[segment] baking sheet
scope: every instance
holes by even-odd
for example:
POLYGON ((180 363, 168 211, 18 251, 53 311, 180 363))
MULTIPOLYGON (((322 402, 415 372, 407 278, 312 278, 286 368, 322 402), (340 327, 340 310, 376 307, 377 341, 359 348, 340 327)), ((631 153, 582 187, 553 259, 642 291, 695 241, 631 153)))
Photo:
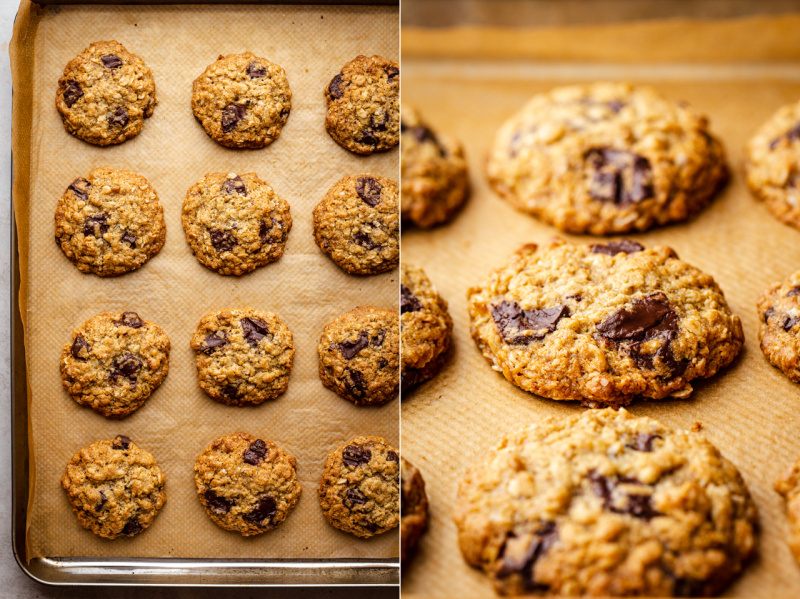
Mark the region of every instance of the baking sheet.
POLYGON ((24 26, 10 48, 28 69, 15 75, 15 93, 23 96, 15 125, 31 117, 31 139, 15 138, 14 155, 18 167, 14 197, 19 232, 22 287, 19 294, 26 331, 32 476, 28 523, 28 558, 44 556, 227 558, 395 558, 398 554, 397 530, 364 541, 330 527, 320 510, 316 490, 328 453, 355 434, 381 435, 396 446, 399 442, 399 400, 378 408, 358 408, 323 387, 317 373, 317 341, 326 322, 359 305, 397 306, 397 273, 355 278, 339 270, 313 242, 311 211, 330 186, 344 175, 369 172, 397 179, 397 150, 365 158, 351 154, 334 143, 324 130, 324 87, 345 62, 362 53, 399 57, 397 7, 227 6, 88 6, 37 8, 23 3, 20 15, 24 26), (168 231, 164 249, 141 269, 118 278, 104 279, 78 272, 53 241, 53 216, 58 199, 70 182, 102 164, 144 174, 160 195, 168 231), (170 373, 161 388, 136 413, 121 421, 108 420, 71 400, 61 385, 58 358, 73 329, 98 312, 132 310, 162 326, 171 340, 170 373), (179 216, 187 189, 206 172, 255 172, 289 202, 294 222, 283 258, 240 278, 222 277, 199 264, 186 244, 179 216), (215 438, 239 429, 273 440, 296 457, 303 493, 295 510, 278 529, 247 540, 210 522, 195 494, 193 460, 215 438), (199 390, 190 339, 203 313, 242 305, 275 311, 293 332, 296 356, 287 394, 258 407, 235 408, 216 403, 199 390), (56 85, 66 63, 94 40, 115 39, 143 58, 154 74, 159 103, 139 136, 117 147, 97 148, 66 134, 53 102, 56 85), (150 528, 138 537, 108 542, 80 528, 59 482, 68 459, 86 444, 122 433, 155 456, 165 475, 168 501, 150 528), (191 83, 219 54, 250 51, 284 66, 293 94, 292 112, 279 140, 262 150, 231 150, 214 143, 195 120, 190 109, 191 83))
MULTIPOLYGON (((467 288, 479 282, 523 243, 543 243, 560 232, 514 210, 490 190, 481 170, 496 129, 534 94, 562 84, 608 79, 627 79, 652 85, 670 99, 686 100, 711 117, 711 129, 727 147, 732 182, 695 221, 632 236, 647 246, 666 244, 675 248, 681 258, 715 276, 733 310, 742 319, 746 341, 740 358, 713 378, 693 383, 695 390, 689 400, 637 401, 627 408, 636 415, 651 416, 672 427, 686 429, 700 421, 703 433, 739 468, 760 511, 759 555, 727 593, 735 597, 800 597, 800 571, 786 544, 787 523, 782 498, 771 488, 776 477, 800 455, 800 388, 767 362, 758 346, 755 301, 761 289, 800 268, 800 232, 778 222, 748 192, 740 169, 746 140, 779 106, 800 99, 800 65, 795 61, 798 36, 780 42, 794 47, 791 62, 782 53, 773 53, 769 64, 750 65, 737 62, 743 47, 763 48, 767 40, 785 31, 786 21, 759 19, 760 27, 747 29, 741 22, 685 23, 680 35, 717 48, 730 48, 734 62, 708 66, 699 54, 693 63, 645 63, 653 46, 670 46, 665 32, 676 30, 674 23, 667 23, 646 42, 624 45, 632 36, 602 36, 602 26, 587 32, 588 44, 602 37, 609 46, 606 55, 638 56, 639 64, 592 61, 590 46, 570 29, 548 30, 542 34, 560 45, 548 49, 548 55, 571 52, 583 59, 542 64, 523 60, 537 42, 538 31, 505 32, 510 58, 496 61, 453 55, 491 39, 492 32, 461 31, 464 37, 451 53, 441 40, 458 38, 459 31, 403 33, 404 75, 403 101, 418 107, 434 127, 464 141, 474 190, 466 207, 452 224, 430 231, 411 230, 403 234, 403 261, 422 266, 449 304, 455 327, 452 354, 439 376, 402 400, 403 452, 423 473, 430 502, 431 525, 411 566, 403 569, 403 593, 436 596, 494 596, 487 576, 465 564, 460 555, 452 512, 458 485, 467 467, 508 432, 548 416, 567 416, 583 409, 575 402, 555 402, 519 390, 491 368, 470 337, 466 298, 467 288)), ((560 235, 572 241, 588 243, 597 238, 560 235)))

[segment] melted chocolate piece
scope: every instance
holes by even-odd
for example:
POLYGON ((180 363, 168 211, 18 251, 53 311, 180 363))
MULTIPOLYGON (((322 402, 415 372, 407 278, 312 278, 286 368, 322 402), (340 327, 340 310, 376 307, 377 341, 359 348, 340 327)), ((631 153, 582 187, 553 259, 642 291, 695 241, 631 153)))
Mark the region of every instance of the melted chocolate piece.
POLYGON ((239 391, 237 387, 229 384, 222 388, 222 393, 228 398, 233 400, 238 399, 239 395, 239 391))
POLYGON ((369 146, 377 146, 379 140, 375 137, 373 129, 367 128, 361 132, 361 136, 358 141, 363 144, 369 146))
POLYGON ((256 318, 245 317, 241 319, 240 323, 243 330, 243 334, 245 339, 251 347, 257 347, 259 341, 270 334, 265 322, 256 318))
POLYGON ((112 444, 112 449, 119 450, 125 450, 129 449, 131 443, 131 439, 123 435, 118 435, 114 440, 112 444))
POLYGON ((397 67, 387 67, 386 71, 388 78, 388 82, 391 83, 399 76, 399 68, 397 67))
POLYGON ((344 384, 348 391, 358 398, 360 398, 364 396, 366 389, 366 382, 362 373, 356 369, 348 368, 345 371, 344 384))
POLYGON ((358 524, 373 533, 377 531, 379 527, 375 524, 366 520, 361 520, 358 524))
POLYGON ((347 445, 342 452, 343 463, 349 467, 355 468, 360 465, 369 463, 371 456, 371 451, 368 449, 353 445, 347 445))
POLYGON ((800 122, 799 122, 783 135, 777 137, 770 142, 769 146, 770 150, 774 150, 779 144, 782 139, 787 139, 791 143, 795 141, 800 140, 800 122))
POLYGON ((598 253, 613 256, 620 253, 624 253, 629 254, 638 252, 644 250, 644 246, 633 240, 627 239, 620 239, 622 240, 612 241, 605 244, 593 244, 590 246, 592 253, 598 253))
POLYGON ((522 577, 526 591, 546 591, 548 587, 541 583, 537 583, 535 579, 535 564, 558 540, 558 532, 555 522, 543 522, 535 534, 517 537, 513 533, 509 535, 501 548, 499 556, 502 560, 496 573, 497 578, 506 578, 514 574, 518 574, 522 577))
POLYGON ((121 106, 116 108, 113 112, 109 112, 107 116, 107 120, 110 125, 117 125, 121 127, 125 127, 129 123, 128 110, 124 107, 121 106))
POLYGON ((370 342, 371 345, 375 347, 379 347, 383 345, 387 331, 384 329, 379 329, 376 335, 370 342))
POLYGON ((353 240, 359 245, 363 247, 367 250, 372 250, 381 247, 380 244, 376 244, 370 237, 367 233, 365 233, 360 231, 353 234, 353 240))
POLYGON ((565 304, 539 310, 523 310, 517 302, 510 302, 504 299, 500 304, 491 307, 492 316, 501 335, 506 343, 518 345, 528 345, 534 340, 539 340, 555 330, 560 319, 569 316, 569 309, 565 304))
POLYGON ((795 286, 787 293, 785 297, 790 297, 800 295, 800 286, 795 286))
POLYGON ((228 513, 233 505, 233 501, 217 495, 214 491, 207 489, 203 494, 206 501, 206 505, 214 512, 224 514, 228 513))
POLYGON ((234 130, 238 124, 245 116, 246 112, 246 108, 244 105, 236 104, 230 104, 222 110, 221 119, 221 126, 223 133, 228 133, 234 130))
POLYGON ((101 213, 88 217, 85 221, 83 230, 84 236, 89 237, 87 236, 102 237, 109 229, 109 225, 107 224, 108 214, 101 213), (97 229, 99 229, 99 236, 97 233, 97 229))
POLYGON ((277 512, 277 505, 275 500, 269 495, 264 495, 259 501, 255 508, 243 516, 244 519, 254 523, 261 525, 265 519, 270 519, 270 524, 277 512))
POLYGON ((129 536, 132 536, 142 531, 142 528, 137 519, 133 519, 128 521, 122 530, 122 534, 129 536))
POLYGON ((355 489, 349 488, 346 493, 345 499, 353 504, 363 505, 367 503, 367 498, 364 494, 359 491, 355 489))
POLYGON ((379 132, 386 131, 388 122, 388 117, 384 114, 377 118, 375 114, 370 117, 370 122, 371 128, 379 132))
POLYGON ((117 56, 113 54, 110 54, 100 57, 104 67, 111 69, 119 68, 123 63, 121 59, 117 56))
POLYGON ((127 326, 136 329, 143 327, 144 323, 137 313, 132 311, 127 311, 122 314, 120 321, 114 324, 127 326))
POLYGON ((266 77, 267 74, 266 67, 255 62, 250 62, 247 68, 247 74, 251 79, 260 78, 266 77))
POLYGON ((627 484, 644 485, 635 478, 621 477, 607 478, 591 470, 589 477, 591 489, 596 496, 602 499, 604 508, 619 514, 628 514, 638 518, 648 520, 662 514, 653 508, 651 502, 651 496, 646 494, 627 494, 620 492, 614 493, 620 483, 627 484), (625 501, 621 507, 615 499, 615 495, 625 501))
POLYGON ((392 461, 399 462, 399 458, 398 454, 394 451, 388 451, 387 454, 387 461, 392 461))
POLYGON ((654 440, 662 438, 660 436, 648 433, 639 433, 636 438, 635 442, 632 444, 626 444, 626 446, 637 451, 646 452, 652 452, 654 440))
POLYGON ((132 234, 126 230, 123 234, 121 241, 127 243, 131 249, 135 249, 136 245, 136 237, 132 234))
POLYGON ((350 360, 354 357, 364 348, 369 344, 369 338, 366 331, 363 330, 359 332, 359 337, 354 341, 346 341, 336 344, 341 354, 346 360, 350 360))
POLYGON ((209 230, 212 245, 220 252, 229 251, 231 250, 233 246, 237 244, 237 240, 231 231, 225 231, 217 229, 209 230))
POLYGON ((654 197, 653 179, 651 166, 648 158, 625 151, 608 148, 595 148, 588 151, 583 158, 594 172, 589 191, 590 195, 595 199, 616 204, 622 206, 638 203, 647 199, 654 197))
POLYGON ((88 188, 92 186, 87 180, 82 178, 77 178, 67 189, 72 191, 78 198, 84 201, 88 200, 88 188), (78 185, 85 186, 86 189, 82 189, 78 185))
POLYGON ((85 95, 78 82, 69 79, 66 83, 66 87, 63 93, 63 99, 68 108, 72 107, 78 99, 85 95))
POLYGON ((619 113, 625 105, 623 101, 617 100, 612 100, 607 102, 607 106, 615 113, 619 113))
POLYGON ((101 490, 100 493, 100 502, 96 505, 95 510, 95 512, 100 512, 103 508, 107 502, 107 498, 103 490, 101 490))
POLYGON ((244 451, 243 458, 244 462, 253 465, 257 465, 264 460, 268 452, 267 444, 262 439, 258 439, 251 443, 248 449, 244 451))
POLYGON ((126 377, 131 383, 135 385, 137 379, 138 373, 141 369, 143 365, 142 360, 130 352, 126 352, 114 362, 110 373, 111 380, 116 383, 120 377, 126 377))
POLYGON ((76 359, 80 360, 84 360, 88 359, 90 348, 88 344, 84 338, 81 334, 77 334, 75 339, 71 347, 70 351, 72 356, 76 359), (85 351, 86 358, 81 356, 82 350, 86 350, 85 351))
POLYGON ((401 285, 401 314, 408 312, 413 312, 421 310, 423 306, 418 298, 411 292, 409 288, 402 284, 401 285))
POLYGON ((264 220, 260 221, 259 230, 259 237, 262 243, 262 245, 268 243, 269 231, 272 225, 272 221, 268 216, 269 222, 264 220))
POLYGON ((343 77, 341 73, 335 75, 331 81, 328 88, 330 94, 333 98, 338 99, 342 97, 344 92, 346 85, 343 81, 343 77))
POLYGON ((234 192, 246 197, 247 195, 247 190, 244 182, 238 174, 235 178, 223 180, 223 188, 226 193, 230 194, 234 192))
POLYGON ((219 331, 215 333, 207 336, 206 337, 201 344, 201 351, 208 355, 212 354, 214 352, 215 348, 227 345, 227 339, 224 331, 219 331))
POLYGON ((371 207, 377 206, 381 200, 382 185, 375 179, 371 177, 361 177, 357 179, 356 190, 360 198, 371 207))

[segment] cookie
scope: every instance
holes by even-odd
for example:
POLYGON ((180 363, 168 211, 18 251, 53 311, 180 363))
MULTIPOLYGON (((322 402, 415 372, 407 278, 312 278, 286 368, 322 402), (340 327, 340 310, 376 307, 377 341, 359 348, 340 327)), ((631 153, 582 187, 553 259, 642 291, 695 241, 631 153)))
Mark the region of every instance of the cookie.
POLYGON ((745 171, 747 184, 754 195, 765 203, 769 211, 781 221, 800 230, 800 102, 781 107, 761 126, 747 144, 746 150, 745 171))
POLYGON ((425 483, 418 469, 401 457, 401 526, 401 561, 405 562, 411 557, 420 537, 428 525, 428 500, 425 491, 425 483))
POLYGON ((401 212, 404 225, 412 224, 422 228, 430 228, 450 221, 462 207, 469 194, 469 184, 467 164, 461 144, 432 129, 413 108, 403 105, 401 109, 401 187, 402 191, 401 212))
POLYGON ((258 438, 246 433, 239 432, 215 439, 198 457, 194 465, 196 489, 201 502, 211 520, 220 527, 247 536, 255 535, 274 529, 282 523, 297 504, 302 490, 296 474, 296 459, 271 441, 258 438))
POLYGON ((135 136, 142 130, 145 118, 152 116, 156 104, 155 83, 150 70, 138 56, 127 51, 125 47, 115 41, 94 42, 80 54, 68 63, 59 81, 56 96, 56 106, 67 132, 87 142, 101 146, 121 143, 135 136))
POLYGON ((326 129, 334 141, 346 149, 357 154, 368 155, 374 152, 388 150, 399 144, 399 107, 400 77, 398 64, 377 55, 370 58, 361 55, 344 65, 340 73, 335 75, 324 91, 327 100, 326 129))
POLYGON ((789 546, 798 564, 800 564, 800 458, 775 482, 774 489, 783 496, 786 502, 786 511, 789 522, 788 541, 789 546))
POLYGON ((400 251, 399 242, 400 228, 398 211, 399 191, 396 183, 384 177, 365 174, 353 177, 346 176, 334 185, 313 211, 314 238, 318 246, 340 267, 351 274, 366 275, 378 274, 396 268, 399 262, 400 251))
POLYGON ((356 405, 382 405, 397 398, 399 390, 399 320, 397 311, 368 306, 358 308, 340 316, 326 325, 318 345, 320 378, 325 386, 356 405))
POLYGON ((93 169, 86 179, 78 178, 71 183, 59 200, 55 215, 55 240, 66 256, 79 270, 103 277, 118 276, 139 268, 160 251, 165 242, 166 230, 162 206, 154 189, 143 176, 128 171, 105 167, 93 169))
POLYGON ((328 456, 318 492, 322 510, 329 523, 336 528, 362 538, 368 538, 385 532, 397 526, 400 520, 399 507, 399 483, 400 469, 398 452, 380 437, 360 436, 340 446, 328 456))
POLYGON ((268 400, 274 399, 286 391, 295 353, 292 334, 283 322, 274 313, 248 308, 208 313, 203 316, 191 341, 191 345, 196 354, 196 364, 200 386, 210 397, 222 403, 235 406, 256 405, 268 400))
POLYGON ((402 390, 406 391, 434 377, 446 360, 451 341, 453 322, 448 310, 447 302, 440 296, 421 268, 403 263, 401 267, 401 376, 402 390))
POLYGON ((648 230, 654 227, 687 220, 705 207, 728 179, 723 147, 708 131, 708 119, 684 103, 676 103, 663 98, 650 88, 618 83, 595 83, 564 87, 533 97, 521 111, 509 119, 498 131, 488 157, 487 176, 494 190, 519 210, 527 212, 564 231, 600 235, 648 230))
POLYGON ((170 341, 162 329, 154 323, 142 319, 135 311, 104 313, 90 319, 72 333, 71 341, 64 346, 61 358, 61 374, 63 384, 70 396, 80 405, 92 408, 95 412, 110 418, 123 418, 141 407, 167 376, 169 368, 170 341))
POLYGON ((550 399, 577 400, 590 407, 625 405, 637 397, 656 399, 689 397, 692 379, 711 376, 735 359, 744 342, 741 320, 732 313, 713 278, 681 260, 671 248, 663 246, 647 249, 632 240, 612 241, 604 244, 572 245, 556 239, 538 250, 534 243, 520 248, 507 262, 467 294, 472 336, 491 366, 522 389, 550 399))
POLYGON ((757 302, 757 309, 760 317, 759 338, 762 351, 771 363, 782 371, 791 381, 800 382, 800 278, 800 270, 781 282, 774 283, 761 293, 757 302))
POLYGON ((69 462, 61 481, 81 526, 104 538, 113 539, 123 536, 132 537, 150 526, 167 499, 164 491, 165 479, 153 456, 140 448, 127 437, 120 435, 114 439, 95 442, 75 454, 69 462))
POLYGON ((195 117, 212 139, 224 146, 234 148, 263 148, 279 137, 290 113, 292 94, 283 67, 247 52, 242 54, 220 55, 217 61, 208 66, 202 75, 194 81, 191 105, 195 117))
POLYGON ((562 595, 623 596, 713 596, 726 588, 756 551, 757 509, 737 469, 709 442, 696 433, 671 430, 651 418, 636 418, 625 410, 602 409, 564 418, 549 418, 507 436, 470 468, 459 487, 454 514, 462 555, 468 564, 485 570, 499 593, 509 595, 528 593, 562 595))
POLYGON ((292 226, 292 220, 288 203, 276 195, 273 189, 254 173, 238 174, 208 173, 189 189, 182 210, 182 223, 188 244, 201 264, 223 275, 242 275, 277 260, 283 255, 287 238, 292 226))

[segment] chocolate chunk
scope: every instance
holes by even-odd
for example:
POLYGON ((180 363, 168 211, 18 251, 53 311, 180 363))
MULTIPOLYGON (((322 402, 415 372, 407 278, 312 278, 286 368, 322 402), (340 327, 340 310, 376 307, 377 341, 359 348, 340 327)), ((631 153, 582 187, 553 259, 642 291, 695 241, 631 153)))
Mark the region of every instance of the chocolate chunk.
POLYGON ((123 63, 121 59, 117 56, 113 54, 110 54, 100 57, 104 67, 111 69, 119 68, 123 63))
POLYGON ((379 527, 375 524, 366 520, 361 520, 358 524, 373 533, 377 531, 379 527))
POLYGON ((92 186, 87 180, 82 178, 77 178, 67 189, 72 191, 78 198, 84 201, 88 200, 88 188, 92 186))
POLYGON ((565 305, 559 305, 549 308, 537 310, 523 310, 518 303, 504 300, 500 304, 491 307, 491 313, 498 329, 506 343, 528 345, 534 340, 542 339, 549 333, 555 330, 560 319, 569 316, 569 308, 565 305))
POLYGON ((221 126, 223 133, 228 133, 235 129, 237 125, 244 117, 246 113, 246 108, 244 105, 236 104, 230 104, 222 110, 221 119, 221 126))
POLYGON ((201 344, 201 351, 208 355, 212 354, 215 348, 223 346, 227 344, 227 339, 224 331, 219 331, 215 333, 208 335, 201 344))
POLYGON ((217 229, 209 230, 212 245, 220 252, 229 251, 231 250, 233 246, 237 244, 237 240, 232 232, 217 229))
POLYGON ((634 478, 622 477, 606 478, 593 470, 588 473, 592 492, 603 501, 603 507, 615 513, 631 515, 635 517, 648 520, 661 514, 652 507, 650 494, 626 494, 616 490, 620 483, 642 485, 644 484, 634 478), (624 501, 621 506, 615 500, 615 496, 624 501))
POLYGON ((366 382, 362 373, 356 369, 348 368, 345 371, 344 384, 348 391, 357 398, 361 398, 365 395, 366 387, 366 382))
POLYGON ((375 137, 373 129, 367 128, 361 132, 361 135, 358 141, 363 144, 369 146, 377 146, 379 140, 375 137))
POLYGON ((83 230, 84 236, 88 237, 89 236, 100 237, 109 231, 109 225, 107 224, 108 214, 101 213, 88 217, 85 221, 83 230), (97 230, 99 228, 99 236, 97 230))
POLYGON ((112 448, 116 450, 125 450, 129 449, 131 443, 131 439, 123 435, 118 435, 112 443, 112 448))
POLYGON ((251 79, 260 78, 266 77, 267 74, 266 67, 255 62, 250 62, 247 68, 247 74, 251 79))
POLYGON ((399 68, 397 67, 387 67, 386 71, 388 78, 388 82, 391 83, 399 76, 399 68))
POLYGON ((800 286, 795 286, 797 287, 794 287, 787 293, 785 297, 790 297, 800 295, 800 286))
POLYGON ((518 574, 522 577, 526 591, 546 591, 548 586, 536 582, 534 572, 536 563, 558 540, 558 532, 555 522, 544 522, 533 535, 527 534, 523 536, 509 535, 500 550, 499 556, 502 560, 496 574, 497 578, 506 578, 514 574, 518 574))
POLYGON ((346 500, 347 500, 354 504, 362 505, 367 503, 367 498, 364 494, 359 491, 355 489, 349 488, 346 493, 346 500))
MULTIPOLYGON (((640 340, 647 330, 662 325, 667 315, 675 315, 674 311, 668 302, 666 296, 662 293, 653 293, 642 299, 635 299, 628 308, 624 308, 606 318, 597 328, 604 337, 617 341, 628 340, 640 340)), ((671 330, 677 330, 677 320, 671 320, 666 326, 672 325, 671 330)))
POLYGON ((63 93, 63 99, 68 108, 72 107, 78 99, 84 95, 84 93, 79 84, 73 80, 68 80, 66 83, 66 87, 63 93))
POLYGON ((144 322, 136 312, 131 311, 123 312, 123 313, 120 319, 116 324, 117 326, 122 325, 130 327, 136 329, 140 328, 144 326, 144 322))
POLYGON ((384 114, 382 115, 371 115, 370 120, 370 124, 372 129, 376 131, 386 131, 388 122, 388 117, 384 114))
POLYGON ((104 492, 101 489, 100 494, 100 502, 96 505, 95 510, 95 512, 100 512, 103 508, 107 501, 107 498, 104 492))
POLYGON ((84 338, 81 334, 77 334, 75 339, 71 347, 70 351, 72 356, 76 359, 80 360, 84 360, 88 359, 90 348, 88 344, 84 338), (85 358, 80 354, 85 353, 85 358))
POLYGON ((142 531, 142 528, 137 519, 132 519, 126 523, 121 533, 128 536, 132 536, 142 531))
POLYGON ((619 253, 624 253, 629 254, 638 252, 644 250, 644 246, 633 240, 627 239, 620 239, 622 240, 612 241, 605 244, 593 244, 590 246, 592 253, 598 253, 613 256, 619 253))
POLYGON ((353 240, 359 245, 363 247, 367 250, 372 250, 376 248, 381 248, 380 244, 376 244, 370 237, 367 233, 366 233, 360 231, 353 234, 353 240))
POLYGON ((371 451, 368 449, 353 445, 349 445, 344 448, 342 455, 344 464, 350 467, 354 468, 362 464, 368 464, 371 458, 371 451))
POLYGON ((392 461, 399 462, 399 458, 398 454, 394 451, 388 451, 387 454, 387 461, 392 461))
POLYGON ((237 386, 229 384, 222 388, 222 393, 227 397, 234 400, 239 398, 239 391, 237 386))
POLYGON ((341 354, 346 360, 350 360, 354 357, 364 348, 369 344, 369 338, 367 332, 362 330, 359 334, 359 337, 354 341, 345 341, 338 344, 337 346, 341 354))
POLYGON ((135 249, 136 245, 136 237, 126 230, 123 234, 121 241, 129 244, 131 249, 135 249))
POLYGON ((387 332, 386 329, 380 329, 375 336, 370 342, 371 346, 378 347, 382 346, 387 332))
POLYGON ((795 317, 791 318, 787 316, 784 316, 782 324, 783 329, 788 332, 797 324, 800 322, 800 317, 795 317))
POLYGON ((328 88, 330 94, 333 98, 338 99, 342 97, 344 92, 344 88, 346 85, 343 81, 343 77, 341 73, 335 75, 331 81, 328 88))
POLYGON ((590 196, 601 201, 612 202, 617 205, 623 206, 638 203, 647 199, 654 197, 653 179, 651 166, 647 158, 627 151, 608 148, 593 148, 584 155, 584 159, 594 172, 589 189, 590 196))
POLYGON ((763 314, 765 324, 768 322, 769 318, 770 318, 777 314, 777 311, 773 308, 769 308, 764 312, 764 316, 763 314))
POLYGON ((636 438, 635 442, 632 444, 626 444, 627 447, 644 452, 651 452, 653 443, 657 439, 661 438, 660 436, 649 433, 639 433, 636 438))
POLYGON ((382 185, 375 179, 371 177, 361 177, 357 179, 356 191, 360 198, 371 207, 377 206, 381 200, 382 185))
POLYGON ((427 127, 423 125, 418 125, 410 128, 410 132, 417 142, 422 143, 426 141, 431 141, 438 144, 437 140, 432 130, 427 127))
POLYGON ((800 121, 792 128, 783 135, 777 137, 770 142, 770 150, 774 150, 783 138, 787 139, 791 143, 795 141, 800 140, 800 121))
POLYGON ((249 448, 244 451, 243 458, 246 463, 253 465, 257 465, 264 460, 268 450, 266 443, 262 439, 258 439, 250 444, 249 448))
POLYGON ((260 221, 259 230, 259 237, 262 243, 262 245, 268 243, 269 230, 271 229, 272 223, 272 219, 268 217, 269 222, 264 220, 260 221))
POLYGON ((128 124, 129 120, 127 108, 120 106, 115 109, 107 114, 107 120, 110 125, 118 125, 124 127, 128 124))
POLYGON ((264 520, 269 519, 271 524, 271 522, 277 512, 277 505, 275 500, 269 495, 264 495, 259 501, 255 508, 243 516, 244 519, 257 524, 261 524, 264 520))
POLYGON ((126 377, 130 382, 135 384, 137 376, 143 365, 143 361, 130 352, 127 352, 114 362, 110 373, 111 379, 115 384, 120 377, 126 377))
POLYGON ((223 187, 226 193, 230 194, 234 192, 246 197, 247 195, 247 190, 244 182, 238 174, 235 178, 223 180, 223 187))
POLYGON ((246 317, 241 319, 240 323, 243 330, 243 334, 245 339, 251 347, 257 347, 260 340, 270 334, 266 323, 259 319, 246 317))
POLYGON ((612 100, 607 102, 607 106, 615 113, 619 113, 625 105, 622 101, 618 100, 612 100))
POLYGON ((401 284, 401 313, 420 311, 423 306, 418 298, 411 292, 409 288, 401 284))
POLYGON ((206 501, 206 505, 211 509, 211 511, 223 514, 227 514, 233 505, 233 501, 217 495, 214 491, 207 489, 203 494, 206 501))

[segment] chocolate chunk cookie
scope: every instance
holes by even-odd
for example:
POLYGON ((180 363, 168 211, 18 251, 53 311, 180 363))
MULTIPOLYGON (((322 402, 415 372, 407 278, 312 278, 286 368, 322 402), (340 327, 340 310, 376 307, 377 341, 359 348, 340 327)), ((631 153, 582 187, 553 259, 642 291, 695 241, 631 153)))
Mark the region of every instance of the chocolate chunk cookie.
POLYGON ((368 275, 377 274, 396 268, 399 262, 400 249, 399 244, 400 227, 398 210, 399 200, 399 191, 396 183, 384 177, 366 174, 353 177, 346 176, 334 185, 313 211, 315 242, 340 267, 351 274, 368 275))
POLYGON ((326 326, 318 344, 320 378, 325 386, 357 405, 382 405, 396 398, 399 391, 399 320, 397 311, 368 306, 358 308, 340 316, 326 326))
POLYGON ((419 539, 428 526, 428 500, 425 491, 425 483, 418 469, 401 457, 401 490, 402 494, 401 501, 401 559, 404 563, 411 557, 419 539))
POLYGON ((295 458, 272 442, 239 432, 216 439, 198 456, 194 466, 196 488, 201 502, 212 521, 222 528, 248 536, 256 535, 274 529, 282 523, 297 504, 302 491, 297 475, 295 458))
POLYGON ((169 370, 170 341, 162 329, 154 323, 142 319, 135 311, 104 313, 90 319, 72 333, 72 340, 64 346, 61 358, 61 372, 63 384, 70 396, 80 405, 90 407, 96 412, 110 418, 123 418, 138 409, 162 383, 169 370))
POLYGON ((709 442, 696 433, 671 430, 651 418, 637 418, 624 410, 603 409, 561 419, 547 419, 508 436, 470 468, 460 485, 454 513, 462 556, 471 565, 485 570, 499 593, 612 596, 712 596, 725 589, 755 552, 758 512, 737 469, 709 442))
POLYGON ((292 334, 283 322, 274 313, 248 308, 208 313, 203 316, 191 341, 191 345, 196 354, 196 363, 200 387, 212 398, 222 403, 235 406, 256 405, 275 398, 286 391, 295 353, 292 334))
POLYGON ((579 400, 591 407, 625 405, 635 398, 687 397, 692 391, 690 381, 698 377, 710 377, 734 359, 744 343, 740 319, 732 313, 713 278, 680 260, 670 247, 645 248, 633 241, 574 246, 557 239, 540 249, 531 244, 522 248, 478 286, 469 290, 468 299, 472 336, 492 367, 522 389, 555 400, 579 400))
POLYGON ((398 64, 377 55, 370 58, 361 55, 346 64, 324 89, 328 106, 325 123, 327 131, 338 144, 352 152, 364 155, 393 148, 399 141, 399 107, 400 77, 398 64))
POLYGON ((469 193, 467 164, 461 144, 433 130, 413 108, 403 105, 401 109, 401 181, 402 195, 401 210, 403 223, 428 228, 450 221, 461 208, 469 193))
POLYGON ((61 481, 81 526, 104 538, 113 539, 122 536, 132 537, 150 526, 166 500, 164 489, 165 479, 153 456, 140 448, 127 437, 121 435, 112 440, 96 441, 75 454, 69 462, 61 481))
POLYGON ((403 391, 409 390, 421 383, 434 377, 444 363, 450 346, 453 323, 448 311, 447 302, 440 297, 436 289, 429 280, 422 269, 403 263, 401 267, 401 338, 402 342, 401 379, 403 391))
POLYGON ((783 281, 771 285, 760 294, 757 304, 757 309, 760 316, 759 338, 762 351, 771 363, 782 371, 794 382, 800 382, 800 278, 800 270, 783 281))
POLYGON ((380 437, 363 436, 355 438, 339 447, 328 456, 319 489, 320 504, 326 518, 334 527, 359 537, 367 538, 387 531, 397 526, 400 520, 399 507, 399 478, 400 472, 399 453, 380 437))
POLYGON ((154 189, 143 176, 127 171, 106 167, 93 169, 87 178, 77 178, 67 188, 58 203, 55 215, 55 240, 66 256, 83 272, 90 272, 103 277, 120 275, 139 268, 160 251, 165 242, 166 228, 163 216, 163 208, 154 189))
POLYGON ((234 148, 263 148, 278 138, 290 112, 292 95, 283 67, 247 52, 242 54, 220 55, 217 61, 207 67, 203 74, 194 81, 191 106, 195 116, 210 137, 222 145, 234 148))
POLYGON ((786 502, 786 511, 789 522, 788 541, 789 546, 798 564, 800 564, 800 458, 775 482, 774 489, 783 496, 786 502))
POLYGON ((279 259, 283 254, 287 238, 292 226, 289 204, 276 195, 272 188, 254 173, 238 174, 209 173, 199 180, 188 192, 183 204, 182 221, 187 241, 198 260, 205 266, 223 275, 241 275, 279 259))
POLYGON ((104 146, 121 143, 138 134, 143 129, 144 119, 152 116, 157 100, 155 94, 155 83, 150 70, 140 58, 115 41, 94 42, 75 58, 68 63, 59 81, 56 96, 56 107, 61 115, 65 129, 77 137, 95 145, 104 146))
POLYGON ((708 131, 708 119, 685 104, 668 101, 649 88, 617 83, 597 83, 558 88, 548 93, 535 96, 521 111, 506 122, 498 132, 489 155, 487 170, 489 181, 495 191, 517 208, 538 217, 564 231, 600 235, 648 230, 653 227, 686 220, 704 208, 728 178, 723 147, 708 131))

